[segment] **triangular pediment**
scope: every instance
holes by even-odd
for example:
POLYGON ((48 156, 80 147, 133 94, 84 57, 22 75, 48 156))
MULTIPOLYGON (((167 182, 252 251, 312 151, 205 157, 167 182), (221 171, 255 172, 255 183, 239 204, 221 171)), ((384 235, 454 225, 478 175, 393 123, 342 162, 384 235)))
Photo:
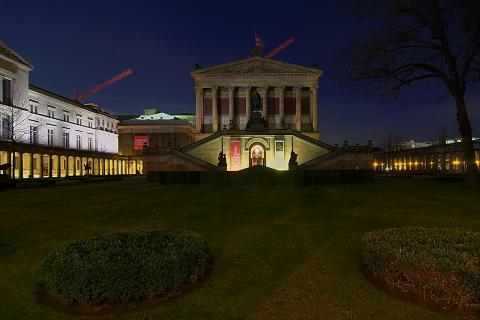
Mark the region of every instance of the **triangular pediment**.
POLYGON ((288 74, 302 74, 321 75, 322 71, 317 69, 305 67, 260 57, 254 57, 225 64, 213 66, 208 68, 200 69, 192 72, 192 76, 201 75, 265 75, 288 74))

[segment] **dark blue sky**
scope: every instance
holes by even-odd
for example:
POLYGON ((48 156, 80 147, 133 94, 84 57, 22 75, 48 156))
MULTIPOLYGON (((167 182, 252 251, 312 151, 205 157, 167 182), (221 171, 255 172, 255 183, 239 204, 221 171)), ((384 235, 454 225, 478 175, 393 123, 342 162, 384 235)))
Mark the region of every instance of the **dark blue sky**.
MULTIPOLYGON (((450 135, 458 135, 453 101, 442 86, 432 83, 420 84, 405 91, 398 101, 379 101, 376 97, 353 88, 342 72, 338 57, 343 47, 363 36, 365 32, 360 25, 342 12, 338 1, 253 1, 234 2, 226 1, 96 1, 18 1, 9 3, 8 11, 16 14, 3 15, 0 21, 0 38, 32 63, 31 83, 72 98, 77 87, 88 87, 102 82, 128 68, 133 68, 134 74, 90 98, 114 114, 140 114, 144 108, 154 107, 166 113, 194 112, 194 89, 190 74, 196 61, 205 67, 247 57, 254 40, 253 33, 255 28, 263 39, 268 51, 292 35, 297 41, 275 59, 308 66, 315 62, 325 71, 319 86, 319 127, 321 139, 332 144, 347 141, 364 144, 371 138, 376 145, 381 145, 385 134, 392 131, 406 139, 427 140, 437 137, 442 126, 446 126, 450 135)), ((480 136, 480 95, 477 91, 469 95, 470 115, 475 134, 480 136)))

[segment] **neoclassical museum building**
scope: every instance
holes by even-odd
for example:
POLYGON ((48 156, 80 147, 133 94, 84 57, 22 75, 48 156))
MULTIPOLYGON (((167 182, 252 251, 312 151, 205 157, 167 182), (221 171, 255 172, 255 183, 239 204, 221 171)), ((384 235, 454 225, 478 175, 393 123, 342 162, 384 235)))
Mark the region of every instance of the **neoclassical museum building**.
POLYGON ((320 78, 323 72, 319 69, 300 66, 257 56, 249 58, 206 68, 200 68, 190 73, 194 80, 195 96, 195 121, 194 142, 177 148, 155 148, 149 145, 144 155, 144 163, 145 171, 193 170, 213 170, 220 164, 222 156, 226 170, 235 171, 259 165, 279 170, 288 170, 293 151, 297 165, 306 169, 370 169, 373 157, 371 145, 363 147, 357 146, 334 147, 321 141, 318 128, 317 95, 320 78))
POLYGON ((33 67, 30 63, 0 40, 0 164, 16 163, 6 173, 18 179, 31 178, 53 178, 83 175, 87 173, 99 175, 132 174, 142 170, 142 161, 118 155, 118 119, 98 106, 80 103, 33 85, 29 84, 29 74, 33 67))

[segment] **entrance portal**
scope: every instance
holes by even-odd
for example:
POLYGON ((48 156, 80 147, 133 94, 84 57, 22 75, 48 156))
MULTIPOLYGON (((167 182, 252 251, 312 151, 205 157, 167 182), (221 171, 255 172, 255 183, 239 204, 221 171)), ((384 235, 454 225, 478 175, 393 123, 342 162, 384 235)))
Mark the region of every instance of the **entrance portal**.
POLYGON ((265 166, 266 161, 265 160, 265 150, 262 144, 256 143, 251 146, 250 151, 250 166, 254 166, 258 165, 265 166))

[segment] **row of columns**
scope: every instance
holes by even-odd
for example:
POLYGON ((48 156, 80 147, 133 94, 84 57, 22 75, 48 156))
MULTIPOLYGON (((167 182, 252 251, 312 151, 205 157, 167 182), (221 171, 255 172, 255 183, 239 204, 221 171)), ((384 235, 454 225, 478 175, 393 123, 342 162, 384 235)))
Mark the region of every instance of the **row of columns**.
POLYGON ((13 163, 16 158, 15 170, 19 173, 13 172, 13 166, 6 172, 9 176, 16 179, 31 178, 56 178, 74 176, 82 176, 86 174, 85 163, 90 165, 89 174, 96 175, 112 175, 133 174, 142 173, 143 169, 143 162, 140 160, 121 160, 114 159, 91 157, 83 157, 33 153, 15 152, 15 158, 10 151, 2 151, 2 155, 0 158, 0 163, 13 163), (28 172, 25 177, 24 155, 28 155, 28 172), (38 165, 34 166, 34 159, 38 159, 38 165), (65 160, 63 171, 62 169, 61 160, 65 160), (34 174, 38 167, 40 167, 38 175, 34 174), (44 172, 45 164, 48 164, 46 173, 44 172), (55 174, 53 173, 54 163, 56 168, 55 174), (73 158, 73 165, 71 166, 70 162, 73 158), (80 161, 80 165, 78 167, 78 161, 80 161))
MULTIPOLYGON (((219 130, 218 121, 218 107, 217 103, 218 99, 218 87, 210 87, 196 86, 196 131, 201 132, 203 121, 203 111, 204 89, 212 89, 212 131, 215 132, 219 130)), ((318 131, 317 96, 318 86, 309 87, 310 91, 310 114, 313 132, 318 131)), ((301 86, 295 86, 295 98, 296 103, 295 108, 295 127, 297 131, 301 131, 301 86)), ((236 87, 232 86, 228 87, 229 95, 229 117, 230 121, 234 121, 234 93, 236 87)), ((266 86, 261 90, 263 91, 262 100, 262 113, 264 118, 268 118, 268 112, 267 93, 270 86, 266 86)), ((244 87, 246 93, 245 97, 246 105, 246 117, 249 118, 251 114, 251 86, 247 87, 244 87)), ((279 98, 279 113, 282 120, 284 119, 284 95, 285 87, 283 86, 277 87, 280 91, 279 98)))

